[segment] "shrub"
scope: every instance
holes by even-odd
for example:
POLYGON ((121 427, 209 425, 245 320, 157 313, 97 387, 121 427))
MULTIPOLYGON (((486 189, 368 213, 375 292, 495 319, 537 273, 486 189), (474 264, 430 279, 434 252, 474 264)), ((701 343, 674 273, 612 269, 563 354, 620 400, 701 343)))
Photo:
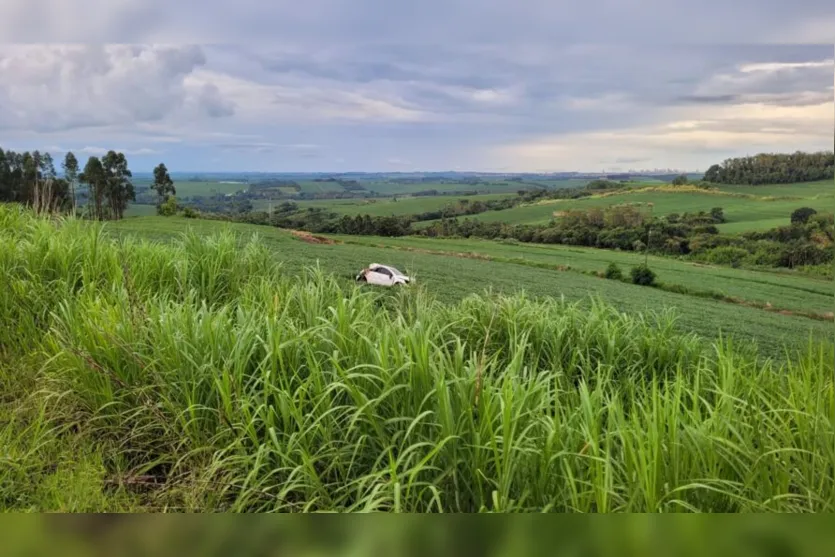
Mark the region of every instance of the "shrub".
POLYGON ((654 286, 655 284, 656 275, 645 263, 631 269, 631 277, 634 284, 645 286, 654 286))
POLYGON ((792 212, 791 217, 791 224, 803 224, 807 223, 810 218, 818 212, 814 209, 809 207, 803 207, 799 208, 792 212))
POLYGON ((610 263, 606 270, 604 275, 606 279, 617 280, 623 280, 623 274, 620 268, 614 263, 610 263))
POLYGON ((198 218, 199 215, 197 211, 190 207, 186 207, 183 211, 183 216, 186 218, 198 218))
POLYGON ((157 211, 158 215, 163 216, 172 216, 176 215, 177 209, 177 205, 175 196, 170 196, 161 204, 157 207, 157 211))
POLYGON ((710 250, 707 255, 707 260, 708 262, 720 265, 729 265, 733 267, 738 267, 749 255, 749 251, 740 247, 728 246, 722 246, 710 250))
POLYGON ((685 185, 688 183, 688 179, 686 175, 683 174, 676 177, 672 180, 672 185, 685 185))

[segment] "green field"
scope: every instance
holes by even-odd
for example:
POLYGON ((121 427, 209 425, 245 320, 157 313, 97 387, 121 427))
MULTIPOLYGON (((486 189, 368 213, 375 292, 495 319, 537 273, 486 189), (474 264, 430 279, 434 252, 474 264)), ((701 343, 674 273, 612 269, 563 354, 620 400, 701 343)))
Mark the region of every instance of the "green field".
POLYGON ((126 210, 124 215, 126 218, 130 217, 151 216, 156 214, 156 205, 139 204, 135 204, 130 204, 126 210))
POLYGON ((249 184, 243 183, 203 182, 180 181, 175 183, 177 197, 199 197, 210 196, 220 194, 228 194, 247 189, 249 184))
POLYGON ((404 183, 386 181, 380 182, 369 182, 364 184, 368 190, 377 192, 382 195, 406 195, 412 193, 429 190, 436 190, 440 192, 450 192, 473 191, 499 193, 515 193, 520 189, 524 189, 525 185, 510 181, 499 181, 485 181, 474 184, 436 182, 404 183))
MULTIPOLYGON (((591 277, 578 272, 348 244, 314 244, 281 230, 146 216, 109 224, 39 217, 16 206, 0 206, 0 511, 35 512, 520 512, 831 512, 835 510, 835 389, 830 322, 823 342, 804 343, 804 328, 819 323, 591 277), (350 278, 358 265, 383 258, 414 272, 419 284, 397 289, 361 287, 350 278), (489 284, 509 293, 525 286, 532 296, 471 295, 489 284), (557 296, 582 300, 591 292, 614 303, 568 303, 557 296), (729 328, 743 337, 732 343, 715 337, 729 328), (801 342, 800 350, 779 353, 783 340, 801 342), (677 324, 664 308, 678 308, 683 318, 677 324), (779 362, 762 358, 777 349, 779 362), (758 356, 748 337, 761 342, 758 356)), ((792 542, 760 525, 734 544, 710 531, 664 532, 677 541, 651 544, 627 527, 608 546, 644 554, 688 540, 689 555, 712 555, 762 539, 801 556, 820 539, 796 532, 792 542)), ((384 545, 353 545, 356 555, 408 546, 413 553, 440 553, 436 537, 423 535, 399 544, 388 534, 384 545)), ((171 548, 156 532, 137 535, 132 547, 171 548)), ((530 546, 531 532, 518 531, 499 548, 508 551, 530 546)), ((281 535, 271 546, 300 554, 281 535)), ((604 545, 574 545, 592 555, 604 545)), ((89 538, 101 540, 101 527, 89 538)))
MULTIPOLYGON (((427 196, 399 198, 395 200, 391 198, 347 199, 300 201, 296 202, 300 208, 319 208, 347 215, 367 214, 373 216, 385 216, 415 214, 439 209, 446 206, 455 204, 462 200, 467 200, 471 203, 477 201, 486 201, 506 197, 511 194, 478 194, 466 196, 427 196)), ((274 207, 285 200, 259 200, 253 203, 256 210, 267 210, 270 206, 274 207)))
POLYGON ((553 218, 555 212, 571 209, 585 209, 627 203, 638 203, 648 207, 651 202, 653 215, 659 216, 674 213, 709 211, 714 207, 722 207, 728 222, 719 226, 722 231, 732 233, 754 230, 762 230, 788 224, 791 212, 799 207, 810 206, 822 211, 830 210, 835 202, 835 188, 830 181, 779 186, 726 186, 721 189, 732 193, 754 195, 761 198, 725 196, 710 193, 654 191, 633 191, 620 194, 571 200, 547 200, 539 203, 519 206, 502 211, 485 213, 470 217, 487 222, 506 222, 512 224, 545 224, 553 218), (779 199, 779 197, 797 197, 795 199, 779 199))
MULTIPOLYGON (((708 265, 664 257, 649 256, 647 260, 661 283, 684 286, 695 291, 711 291, 742 300, 767 304, 786 310, 825 313, 835 310, 831 281, 777 272, 756 271, 708 265)), ((434 239, 414 237, 388 238, 361 236, 333 236, 341 241, 355 245, 384 246, 412 250, 420 250, 458 254, 478 254, 504 261, 512 261, 518 264, 562 266, 578 271, 591 272, 603 271, 610 263, 616 263, 625 270, 643 263, 644 255, 635 253, 591 248, 525 243, 508 244, 496 241, 476 239, 434 239)))
MULTIPOLYGON (((529 262, 551 265, 568 265, 579 270, 603 271, 610 260, 622 263, 625 271, 640 258, 631 254, 584 249, 529 246, 506 246, 485 242, 481 249, 476 242, 410 239, 398 240, 350 237, 352 244, 312 244, 304 242, 279 229, 254 225, 232 224, 177 218, 147 217, 109 223, 106 228, 112 233, 169 241, 189 228, 203 235, 228 227, 244 237, 257 233, 275 255, 292 272, 298 272, 306 266, 319 264, 326 271, 348 278, 370 263, 389 263, 416 277, 418 282, 443 301, 454 302, 469 294, 488 290, 510 293, 523 290, 533 296, 564 296, 569 300, 582 300, 596 296, 624 311, 633 312, 671 308, 679 314, 678 328, 712 338, 720 332, 758 343, 764 353, 780 358, 785 344, 796 346, 806 342, 810 334, 820 338, 828 337, 833 329, 831 323, 683 294, 662 291, 598 278, 574 271, 562 271, 505 261, 491 261, 401 250, 361 243, 408 246, 450 252, 473 251, 510 258, 519 257, 529 262)), ((660 280, 683 286, 721 291, 751 301, 769 302, 779 308, 825 312, 832 311, 831 287, 827 282, 778 274, 716 268, 653 258, 653 264, 658 266, 660 280)))

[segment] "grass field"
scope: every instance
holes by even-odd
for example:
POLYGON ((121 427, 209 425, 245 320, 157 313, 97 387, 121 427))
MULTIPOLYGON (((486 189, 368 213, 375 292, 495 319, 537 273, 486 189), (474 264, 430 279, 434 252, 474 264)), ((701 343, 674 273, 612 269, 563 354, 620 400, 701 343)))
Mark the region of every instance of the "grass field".
MULTIPOLYGON (((146 217, 107 224, 107 230, 121 237, 131 236, 170 241, 189 228, 205 236, 227 227, 243 237, 258 233, 277 261, 282 261, 290 273, 300 272, 305 266, 318 264, 326 271, 348 278, 370 263, 389 263, 416 276, 418 281, 442 301, 455 302, 470 294, 491 289, 496 292, 512 293, 522 290, 535 297, 554 296, 574 301, 596 296, 621 310, 634 313, 671 307, 680 315, 676 329, 712 338, 720 332, 758 343, 765 354, 783 358, 785 345, 796 346, 804 344, 810 337, 831 338, 832 323, 770 312, 759 309, 602 279, 571 271, 560 271, 505 261, 490 261, 401 250, 371 245, 306 243, 279 229, 252 225, 230 224, 178 218, 146 217)), ((767 273, 693 266, 681 262, 655 261, 658 265, 660 279, 685 286, 704 284, 704 288, 723 290, 746 299, 770 302, 777 307, 832 311, 831 289, 825 282, 767 273)), ((596 250, 545 247, 513 246, 485 243, 485 250, 538 263, 567 264, 582 270, 604 270, 609 261, 623 262, 625 273, 635 257, 610 251, 611 258, 596 250)), ((461 245, 449 240, 427 240, 421 245, 419 239, 407 239, 404 245, 426 249, 458 251, 461 245)), ((376 239, 377 243, 395 245, 396 240, 376 239)), ((374 244, 375 239, 350 238, 374 244)), ((471 243, 462 250, 477 251, 471 243)))
MULTIPOLYGON (((385 290, 362 288, 319 272, 304 271, 302 254, 329 247, 331 257, 360 254, 361 246, 306 244, 285 233, 263 234, 264 243, 239 238, 252 227, 229 227, 218 235, 215 222, 194 222, 193 234, 170 238, 187 223, 179 219, 137 218, 111 224, 38 220, 21 211, 0 206, 0 388, 0 446, 0 511, 151 511, 640 512, 826 512, 835 511, 835 350, 832 343, 810 344, 781 364, 761 360, 751 347, 682 333, 665 313, 622 313, 602 304, 571 304, 552 298, 468 296, 454 303, 437 303, 421 289, 385 290), (166 243, 140 242, 129 232, 135 228, 158 234, 166 243)), ((611 283, 629 290, 631 300, 646 295, 658 311, 666 305, 663 291, 611 283)), ((447 269, 447 276, 465 281, 473 269, 447 269)), ((541 270, 515 265, 517 280, 541 270)), ((471 260, 501 275, 501 263, 471 260)), ((568 281, 587 276, 566 272, 550 274, 568 281)), ((459 258, 433 256, 436 265, 459 258)), ((745 311, 724 319, 745 321, 745 311)))
MULTIPOLYGON (((661 283, 684 286, 695 291, 708 290, 743 300, 769 304, 783 309, 825 313, 835 310, 832 281, 774 272, 757 271, 707 265, 665 257, 649 256, 647 260, 661 283)), ((643 254, 579 247, 523 243, 507 244, 495 241, 475 239, 431 239, 414 237, 390 238, 359 236, 334 236, 341 241, 356 245, 385 246, 404 249, 471 255, 475 254, 533 266, 540 264, 588 272, 602 271, 611 263, 617 263, 624 271, 643 263, 645 259, 643 254)))
POLYGON ((365 183, 367 189, 383 195, 406 195, 412 193, 429 190, 435 190, 442 192, 475 191, 497 193, 515 193, 525 186, 513 181, 486 181, 474 184, 431 182, 421 183, 401 183, 384 181, 384 182, 365 183))
POLYGON ((124 216, 127 218, 132 217, 149 216, 156 215, 156 205, 136 204, 129 204, 124 216))
MULTIPOLYGON (((395 201, 391 198, 361 199, 344 199, 301 201, 296 202, 300 208, 321 208, 341 214, 353 215, 360 214, 368 214, 372 216, 385 216, 415 214, 427 211, 436 210, 446 206, 455 204, 462 199, 471 202, 492 200, 506 197, 511 194, 478 194, 466 196, 424 196, 399 198, 395 201)), ((254 203, 256 210, 268 210, 271 204, 274 207, 283 201, 271 201, 260 200, 254 203)))
POLYGON ((822 211, 830 210, 835 202, 835 188, 831 182, 817 182, 812 183, 777 186, 727 186, 720 189, 731 193, 753 195, 762 198, 725 196, 710 193, 654 191, 632 191, 621 194, 572 200, 550 200, 534 204, 518 206, 507 210, 476 215, 471 218, 491 222, 505 222, 513 224, 545 224, 560 210, 602 207, 625 203, 653 204, 652 213, 659 216, 674 213, 708 211, 714 207, 722 207, 728 222, 719 226, 721 231, 735 233, 750 230, 761 230, 788 224, 791 211, 807 205, 822 211), (779 197, 795 197, 798 199, 779 199, 779 197))

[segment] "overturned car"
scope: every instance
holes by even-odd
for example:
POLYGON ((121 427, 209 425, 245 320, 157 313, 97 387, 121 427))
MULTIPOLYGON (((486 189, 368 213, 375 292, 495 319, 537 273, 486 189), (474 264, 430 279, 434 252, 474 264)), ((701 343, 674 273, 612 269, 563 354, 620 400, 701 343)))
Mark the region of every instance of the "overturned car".
POLYGON ((386 286, 405 285, 410 283, 411 278, 402 273, 394 267, 386 265, 382 265, 374 263, 361 271, 356 277, 357 281, 375 285, 386 286))

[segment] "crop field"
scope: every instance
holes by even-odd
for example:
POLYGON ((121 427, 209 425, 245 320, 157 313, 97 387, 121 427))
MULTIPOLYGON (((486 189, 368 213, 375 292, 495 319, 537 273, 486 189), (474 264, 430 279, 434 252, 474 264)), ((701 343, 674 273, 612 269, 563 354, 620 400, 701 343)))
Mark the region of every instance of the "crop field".
POLYGON ((491 222, 505 222, 513 224, 546 224, 558 211, 572 209, 583 209, 627 203, 637 203, 648 207, 652 203, 652 213, 659 216, 674 213, 709 211, 714 207, 722 207, 728 222, 718 226, 722 231, 732 233, 754 230, 764 230, 775 226, 788 225, 791 212, 799 207, 808 206, 821 210, 830 210, 835 200, 835 189, 830 183, 828 192, 823 182, 808 184, 798 184, 797 190, 793 189, 795 185, 756 187, 727 186, 722 189, 732 193, 741 193, 761 196, 761 199, 709 193, 656 191, 633 191, 620 194, 570 200, 549 200, 534 204, 519 206, 507 210, 476 215, 471 218, 491 222), (780 197, 797 197, 797 199, 780 199, 780 197))
POLYGON ((297 180, 302 192, 309 193, 316 193, 339 192, 345 191, 343 187, 339 183, 326 181, 315 181, 311 180, 305 181, 301 180, 297 180))
MULTIPOLYGON (((315 244, 302 241, 285 231, 268 227, 176 218, 148 217, 107 224, 107 229, 112 234, 170 241, 189 229, 206 236, 226 227, 244 238, 258 234, 276 259, 284 263, 289 272, 297 272, 309 265, 320 265, 323 270, 350 280, 361 268, 371 263, 389 263, 417 277, 417 281, 442 301, 455 302, 470 294, 489 290, 504 293, 524 291, 534 297, 554 296, 576 301, 597 297, 623 311, 640 313, 670 307, 680 315, 676 325, 679 331, 694 332, 712 339, 719 331, 759 345, 765 354, 783 358, 785 345, 796 346, 805 344, 811 336, 822 338, 831 337, 832 323, 694 296, 648 288, 602 279, 573 271, 560 271, 549 267, 566 264, 578 270, 603 271, 610 260, 623 264, 625 273, 636 260, 635 255, 611 253, 611 260, 597 250, 582 249, 558 251, 548 246, 539 256, 538 247, 504 246, 485 242, 487 249, 547 266, 539 267, 506 261, 495 261, 394 249, 395 239, 350 237, 351 244, 315 244), (568 258, 571 253, 579 254, 584 264, 568 258)), ((669 269, 659 268, 660 280, 689 287, 698 286, 700 281, 694 277, 703 277, 703 288, 722 290, 750 301, 769 302, 779 308, 825 312, 832 311, 831 290, 824 281, 792 277, 776 274, 695 266, 669 260, 657 261, 660 266, 670 265, 669 269), (717 279, 720 274, 727 274, 729 278, 717 279)), ((422 249, 454 252, 478 251, 450 240, 432 240, 407 239, 399 241, 422 249)))
MULTIPOLYGON (((832 281, 806 277, 786 272, 771 272, 729 268, 679 260, 668 257, 650 256, 646 259, 661 283, 683 286, 694 291, 711 291, 744 301, 757 302, 792 311, 806 311, 824 314, 835 310, 832 281)), ((387 238, 360 236, 333 236, 341 241, 355 245, 383 246, 408 250, 421 250, 436 253, 463 254, 467 256, 480 255, 502 261, 532 266, 547 265, 555 268, 564 267, 583 272, 602 272, 611 263, 615 263, 625 270, 643 263, 644 255, 638 253, 569 246, 525 243, 513 243, 476 239, 433 239, 413 237, 387 238)))
MULTIPOLYGON (((385 216, 415 214, 438 209, 449 205, 453 205, 462 199, 471 202, 492 200, 506 197, 511 194, 478 194, 465 196, 427 196, 398 198, 395 202, 393 198, 350 199, 302 201, 297 202, 300 208, 316 207, 347 215, 367 214, 373 216, 385 216)), ((266 210, 270 202, 261 200, 254 204, 259 210, 266 210)), ((273 206, 282 201, 273 201, 273 206)))
POLYGON ((138 204, 133 203, 129 205, 125 212, 125 217, 151 216, 156 214, 156 205, 138 204))
POLYGON ((798 319, 700 299, 703 338, 684 331, 663 308, 689 309, 688 297, 581 275, 511 264, 345 244, 313 244, 277 230, 148 216, 109 224, 38 219, 23 211, 0 207, 0 387, 0 436, 4 466, 0 466, 0 510, 11 511, 662 512, 835 512, 835 348, 831 342, 807 342, 779 362, 764 360, 749 343, 716 340, 719 323, 751 325, 757 315, 772 333, 798 319), (413 269, 424 288, 385 290, 358 287, 342 275, 368 260, 389 254, 391 263, 413 269), (509 290, 538 285, 541 298, 470 294, 488 282, 509 290), (621 305, 624 312, 602 302, 577 304, 555 298, 565 289, 567 300, 595 291, 621 305), (304 268, 319 259, 319 271, 304 268), (646 304, 657 311, 637 313, 646 304))
POLYGON ((435 182, 405 183, 387 181, 375 182, 369 182, 364 184, 368 190, 377 192, 382 195, 403 195, 430 190, 436 190, 440 192, 450 192, 473 191, 497 193, 515 193, 524 186, 512 181, 487 180, 474 184, 435 182))

